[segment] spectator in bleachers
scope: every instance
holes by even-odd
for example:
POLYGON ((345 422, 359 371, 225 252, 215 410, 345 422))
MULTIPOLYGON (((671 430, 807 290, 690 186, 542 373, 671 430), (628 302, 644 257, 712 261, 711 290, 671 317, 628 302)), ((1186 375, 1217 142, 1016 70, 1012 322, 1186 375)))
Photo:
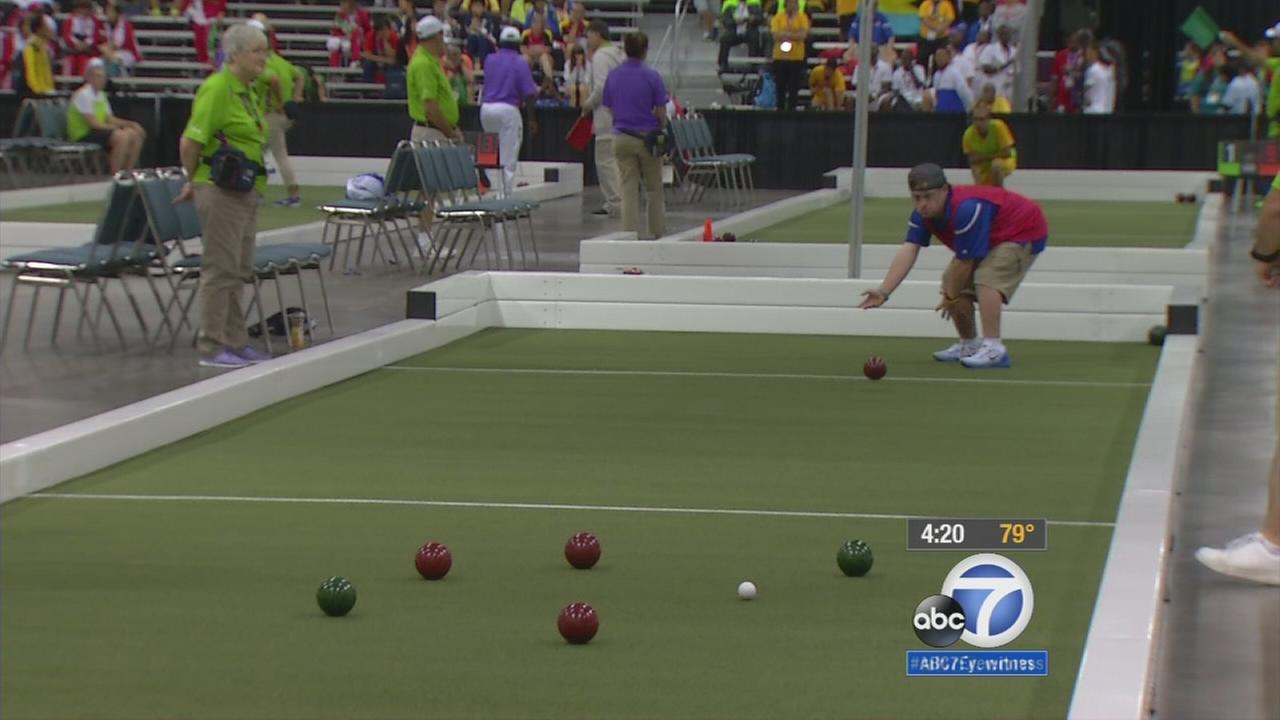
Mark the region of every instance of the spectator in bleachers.
POLYGON ((536 66, 540 68, 543 77, 554 78, 553 48, 554 42, 553 34, 547 28, 545 16, 535 13, 530 16, 529 27, 522 33, 521 42, 522 53, 531 66, 536 66))
POLYGON ((570 107, 581 108, 590 94, 590 77, 585 48, 575 44, 570 49, 566 63, 565 76, 565 91, 570 107))
POLYGON ((532 29, 536 16, 541 16, 544 28, 551 34, 554 40, 560 40, 560 24, 561 16, 557 13, 556 9, 545 0, 533 0, 533 4, 524 18, 524 27, 532 29))
POLYGON ((1000 0, 999 4, 994 11, 992 21, 993 27, 997 38, 1000 27, 1007 27, 1010 31, 1010 43, 1016 45, 1019 39, 1026 20, 1028 10, 1023 0, 1000 0))
POLYGON ((92 0, 75 0, 71 13, 63 22, 61 30, 62 44, 65 53, 63 61, 63 75, 84 76, 88 61, 100 55, 100 46, 107 40, 104 23, 94 13, 94 6, 92 0))
POLYGON ((326 46, 330 54, 329 67, 342 67, 348 64, 358 66, 362 56, 364 39, 372 28, 370 16, 364 9, 357 6, 355 0, 339 0, 339 4, 326 46))
POLYGON ((992 0, 981 0, 977 6, 975 19, 966 21, 965 48, 977 41, 979 33, 986 31, 989 39, 994 32, 993 23, 994 4, 992 0))
POLYGON ((1211 73, 1209 84, 1201 102, 1200 112, 1206 114, 1217 114, 1223 111, 1222 103, 1223 97, 1232 78, 1232 71, 1229 63, 1225 62, 1214 67, 1211 73))
POLYGON ((809 76, 809 83, 812 107, 817 110, 839 111, 849 109, 850 103, 846 94, 848 89, 846 80, 839 68, 837 58, 829 57, 821 64, 814 67, 809 76))
POLYGON ((526 17, 533 6, 532 0, 502 0, 503 4, 506 9, 502 14, 504 22, 515 26, 520 29, 524 29, 526 17))
POLYGON ((108 3, 106 10, 106 41, 100 46, 101 56, 105 61, 108 78, 131 75, 133 66, 143 58, 137 43, 132 22, 120 10, 116 3, 108 3))
POLYGON ((210 27, 224 20, 226 9, 226 0, 182 0, 179 11, 189 19, 193 35, 193 40, 197 61, 204 64, 210 64, 210 27))
POLYGON ((956 12, 951 0, 921 0, 918 9, 918 13, 920 21, 920 32, 921 52, 924 57, 932 57, 937 49, 946 44, 951 27, 956 19, 956 12))
POLYGON ((452 10, 452 4, 446 0, 433 0, 432 7, 432 14, 442 21, 445 27, 445 39, 447 43, 454 39, 462 37, 462 28, 456 17, 452 10))
POLYGON ((197 348, 201 366, 235 368, 270 359, 248 345, 241 298, 246 278, 250 276, 255 249, 259 194, 265 189, 267 178, 262 160, 268 134, 252 85, 263 71, 269 54, 269 43, 263 32, 248 24, 235 24, 222 35, 223 69, 209 76, 197 91, 178 151, 189 180, 175 200, 180 203, 194 199, 201 226, 203 248, 200 281, 200 314, 197 348), (215 185, 210 173, 216 153, 240 152, 243 164, 256 178, 250 187, 215 185))
POLYGON ((51 17, 40 11, 35 11, 29 14, 25 22, 27 32, 24 46, 22 50, 21 82, 15 82, 20 96, 24 97, 52 95, 55 91, 52 62, 56 50, 54 24, 51 17))
POLYGON ((1268 86, 1264 107, 1264 115, 1268 120, 1267 137, 1272 138, 1280 138, 1280 21, 1263 32, 1265 40, 1256 47, 1248 47, 1233 33, 1225 30, 1221 35, 1223 40, 1239 52, 1242 60, 1269 74, 1268 86))
POLYGON ((67 131, 69 141, 98 144, 107 154, 111 174, 136 167, 146 135, 142 127, 136 122, 118 118, 114 114, 105 91, 107 80, 104 62, 98 57, 89 61, 86 67, 83 85, 73 93, 67 107, 67 131))
MULTIPOLYGON (((407 67, 409 60, 416 48, 416 42, 415 27, 418 20, 418 15, 414 0, 398 0, 398 12, 395 16, 395 25, 399 40, 396 55, 397 64, 403 67, 407 67)), ((479 0, 482 4, 484 0, 479 0)))
POLYGON ((758 57, 763 55, 763 40, 760 28, 764 25, 764 13, 761 0, 723 0, 721 6, 721 27, 717 67, 722 72, 726 71, 730 50, 740 44, 747 44, 749 57, 758 57))
POLYGON ((953 28, 948 37, 947 46, 951 51, 951 60, 973 89, 977 73, 976 50, 970 54, 964 40, 965 35, 963 29, 953 28))
POLYGON ((995 86, 997 97, 1003 97, 1007 99, 1012 97, 1016 62, 1016 49, 1011 43, 1012 33, 1008 26, 1000 26, 997 30, 996 41, 988 44, 978 56, 978 67, 977 86, 979 91, 984 84, 991 84, 995 86))
POLYGON ((983 86, 981 91, 975 95, 975 106, 978 104, 985 104, 990 107, 993 115, 1008 114, 1012 113, 1012 107, 1010 102, 1005 98, 996 95, 995 88, 993 85, 987 84, 983 86))
POLYGON ((945 47, 937 51, 934 58, 935 70, 932 80, 933 86, 930 92, 925 93, 924 108, 938 112, 968 112, 973 104, 973 96, 969 86, 957 68, 951 65, 951 50, 945 47))
POLYGON ((323 77, 315 73, 313 69, 309 66, 301 66, 303 78, 303 100, 308 103, 327 102, 328 98, 326 89, 323 77))
POLYGON ((625 35, 624 44, 627 60, 611 72, 607 78, 602 104, 612 111, 615 137, 614 148, 622 183, 622 214, 624 229, 642 237, 639 218, 641 200, 640 187, 643 180, 648 203, 648 237, 658 238, 665 234, 665 202, 661 161, 650 148, 648 138, 653 137, 666 126, 668 94, 659 74, 644 63, 648 48, 648 39, 644 32, 636 31, 625 35))
POLYGON ((364 49, 362 55, 363 81, 369 83, 387 83, 387 73, 401 70, 396 61, 399 40, 387 15, 379 14, 373 21, 373 27, 368 34, 363 45, 364 49))
POLYGON ((1254 115, 1260 113, 1264 104, 1262 85, 1257 81, 1252 66, 1245 64, 1240 67, 1226 89, 1222 98, 1222 108, 1225 113, 1244 115, 1254 115))
POLYGON ((694 6, 699 15, 703 31, 703 39, 714 42, 718 41, 719 37, 719 30, 717 20, 717 16, 718 4, 717 0, 694 0, 694 6))
POLYGON ((985 31, 981 31, 974 42, 966 45, 960 54, 962 58, 965 69, 969 71, 966 74, 970 82, 970 87, 975 93, 980 89, 977 85, 979 76, 978 71, 979 64, 978 60, 982 52, 990 42, 990 35, 985 31))
POLYGON ((1174 101, 1185 102, 1190 107, 1194 84, 1200 71, 1203 60, 1203 54, 1201 48, 1193 41, 1189 40, 1184 46, 1183 50, 1179 53, 1175 69, 1176 77, 1174 101))
POLYGON ((483 66, 488 56, 497 50, 498 44, 498 38, 502 30, 500 23, 500 17, 489 12, 484 0, 471 0, 466 31, 465 49, 467 54, 472 57, 473 61, 483 66))
POLYGON ((1055 54, 1052 69, 1051 79, 1054 89, 1053 109, 1058 112, 1073 113, 1078 112, 1080 95, 1079 90, 1083 83, 1084 53, 1081 45, 1082 31, 1076 31, 1069 36, 1064 47, 1055 54))
POLYGON ((588 25, 586 18, 586 6, 580 2, 574 5, 568 17, 561 23, 561 34, 566 50, 574 46, 585 50, 587 45, 586 36, 588 25))
POLYGON ((1014 137, 1007 124, 1002 119, 993 119, 991 106, 983 102, 978 102, 973 109, 971 126, 965 131, 962 140, 962 148, 969 161, 975 185, 1003 186, 1003 182, 1016 168, 1016 150, 1014 137))
POLYGON ((892 45, 879 45, 874 52, 875 61, 870 74, 869 101, 869 108, 873 110, 886 110, 891 109, 894 97, 893 90, 893 73, 897 58, 896 53, 892 45))
POLYGON ((442 67, 461 108, 472 104, 472 89, 474 85, 474 64, 472 58, 465 54, 457 44, 450 44, 446 50, 442 63, 442 67))
POLYGON ((806 42, 810 28, 810 22, 808 16, 800 12, 798 0, 785 0, 784 11, 774 15, 771 24, 771 32, 774 44, 772 59, 772 69, 777 83, 778 101, 778 109, 788 111, 795 108, 797 99, 804 80, 806 42))
POLYGON ((588 49, 591 53, 589 66, 591 93, 583 105, 583 113, 592 113, 592 124, 594 132, 595 160, 598 181, 603 198, 603 207, 593 211, 592 215, 616 217, 621 214, 621 178, 614 150, 613 116, 609 108, 602 105, 604 90, 610 72, 623 63, 623 53, 611 41, 607 22, 597 19, 590 22, 587 33, 588 49))
POLYGON ((1084 101, 1083 112, 1089 114, 1109 114, 1114 112, 1116 97, 1116 80, 1113 66, 1109 59, 1101 52, 1097 43, 1093 43, 1086 50, 1086 61, 1088 65, 1086 72, 1084 86, 1084 101))
MULTIPOLYGON (((891 23, 885 13, 875 10, 872 31, 872 43, 878 46, 892 44, 895 39, 891 23)), ((842 36, 847 36, 849 41, 856 43, 860 36, 860 19, 856 11, 848 25, 842 29, 842 36)))
MULTIPOLYGON (((303 101, 303 79, 301 71, 277 52, 270 49, 263 70, 255 79, 255 87, 268 129, 268 145, 281 178, 286 187, 287 195, 274 203, 279 207, 297 207, 301 205, 300 188, 292 166, 287 145, 287 132, 291 129, 296 111, 297 103, 303 101)), ((266 15, 258 13, 247 23, 262 32, 270 39, 271 31, 266 15)))
POLYGON ((899 55, 899 60, 893 74, 892 88, 897 100, 894 106, 903 106, 911 110, 922 110, 924 92, 927 86, 927 81, 924 68, 916 60, 914 48, 906 48, 899 55))

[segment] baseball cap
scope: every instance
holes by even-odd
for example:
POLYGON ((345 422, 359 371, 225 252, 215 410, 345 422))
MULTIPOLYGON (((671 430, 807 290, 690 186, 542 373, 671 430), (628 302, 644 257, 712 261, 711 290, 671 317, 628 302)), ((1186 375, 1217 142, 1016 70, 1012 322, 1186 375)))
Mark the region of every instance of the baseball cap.
POLYGON ((607 39, 608 39, 610 35, 608 25, 605 21, 598 19, 591 21, 588 25, 588 31, 596 33, 607 39))
POLYGON ((100 58, 96 57, 89 60, 86 67, 86 71, 93 69, 105 69, 105 62, 100 58))
POLYGON ((925 163, 914 166, 910 171, 908 177, 909 189, 914 192, 933 190, 945 186, 947 182, 943 169, 935 163, 925 163))
POLYGON ((419 20, 416 26, 416 34, 419 39, 428 39, 444 31, 444 27, 441 21, 433 16, 427 16, 419 20))
POLYGON ((1265 37, 1271 40, 1280 39, 1280 22, 1278 22, 1273 26, 1264 31, 1265 37))
POLYGON ((521 38, 521 34, 519 30, 512 26, 506 26, 501 31, 499 39, 500 42, 518 42, 521 38))
POLYGON ((265 24, 260 20, 254 18, 246 21, 245 24, 251 27, 253 27, 265 33, 267 29, 265 24))

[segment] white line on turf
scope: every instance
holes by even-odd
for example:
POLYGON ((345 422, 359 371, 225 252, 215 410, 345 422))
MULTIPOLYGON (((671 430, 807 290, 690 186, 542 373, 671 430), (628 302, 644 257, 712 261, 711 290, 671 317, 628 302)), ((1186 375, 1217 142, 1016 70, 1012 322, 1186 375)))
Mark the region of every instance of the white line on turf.
MULTIPOLYGON (((898 514, 775 510, 735 508, 705 508, 539 503, 427 500, 383 498, 351 498, 191 495, 166 495, 41 492, 29 496, 38 498, 122 501, 199 502, 362 505, 415 506, 453 508, 592 511, 607 512, 809 518, 906 520, 933 516, 898 514)), ((1114 527, 1114 522, 1071 520, 1046 520, 1051 525, 1108 528, 1114 527)))
MULTIPOLYGON (((866 377, 850 375, 821 374, 668 371, 581 369, 497 368, 440 367, 389 365, 382 370, 404 371, 468 373, 555 375, 666 377, 691 377, 749 379, 813 380, 820 381, 867 381, 866 377)), ((897 382, 993 384, 1075 387, 1140 388, 1150 387, 1150 383, 1126 382, 1107 382, 965 377, 958 378, 936 377, 899 377, 889 376, 885 380, 897 382)))

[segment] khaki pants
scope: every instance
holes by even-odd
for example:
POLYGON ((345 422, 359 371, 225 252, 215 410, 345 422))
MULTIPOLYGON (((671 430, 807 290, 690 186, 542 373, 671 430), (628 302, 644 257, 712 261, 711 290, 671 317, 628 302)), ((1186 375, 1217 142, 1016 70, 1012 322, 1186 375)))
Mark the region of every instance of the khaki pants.
POLYGON ((648 202, 648 234, 654 237, 662 237, 665 233, 665 200, 660 159, 653 157, 646 148, 642 139, 619 133, 614 135, 614 153, 620 170, 622 202, 622 217, 625 230, 635 232, 642 237, 646 236, 639 230, 640 192, 640 183, 643 178, 648 202))
POLYGON ((251 278, 255 246, 257 209, 260 196, 255 192, 241 193, 224 190, 213 185, 201 183, 195 186, 195 205, 201 223, 203 248, 199 293, 200 301, 200 327, 196 347, 202 356, 209 357, 226 348, 237 349, 249 344, 245 324, 245 314, 241 300, 244 281, 251 278))
POLYGON ((287 189, 297 186, 296 176, 291 165, 286 140, 286 133, 292 126, 292 121, 282 114, 270 113, 265 116, 269 131, 269 147, 282 180, 287 189))
POLYGON ((599 186, 604 199, 604 208, 612 215, 618 214, 622 207, 620 171, 614 152, 614 133, 607 132, 595 136, 595 160, 599 186))
POLYGON ((411 141, 447 141, 448 137, 441 131, 432 127, 419 125, 415 123, 411 132, 411 141))

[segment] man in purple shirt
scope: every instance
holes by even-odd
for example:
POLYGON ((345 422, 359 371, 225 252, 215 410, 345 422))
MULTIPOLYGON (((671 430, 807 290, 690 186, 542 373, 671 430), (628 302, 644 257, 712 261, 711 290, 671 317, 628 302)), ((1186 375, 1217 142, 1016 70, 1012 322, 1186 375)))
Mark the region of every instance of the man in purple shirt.
POLYGON ((621 177, 622 191, 622 213, 624 228, 644 238, 639 228, 640 183, 643 178, 648 201, 648 235, 657 238, 665 234, 665 207, 661 159, 650 153, 645 137, 664 128, 667 122, 666 105, 668 98, 663 82, 658 73, 644 63, 648 45, 647 35, 638 31, 625 35, 624 48, 627 59, 609 73, 604 89, 602 104, 613 112, 614 150, 621 177))
MULTIPOLYGON (((484 131, 498 134, 500 159, 502 166, 502 197, 508 197, 514 184, 518 166, 518 160, 523 138, 523 124, 519 109, 522 105, 529 109, 530 132, 535 133, 537 128, 532 109, 538 90, 533 80, 529 64, 519 52, 520 31, 514 27, 507 26, 500 32, 498 51, 489 55, 484 61, 484 79, 480 119, 484 131)), ((498 186, 491 175, 490 186, 498 186)))

